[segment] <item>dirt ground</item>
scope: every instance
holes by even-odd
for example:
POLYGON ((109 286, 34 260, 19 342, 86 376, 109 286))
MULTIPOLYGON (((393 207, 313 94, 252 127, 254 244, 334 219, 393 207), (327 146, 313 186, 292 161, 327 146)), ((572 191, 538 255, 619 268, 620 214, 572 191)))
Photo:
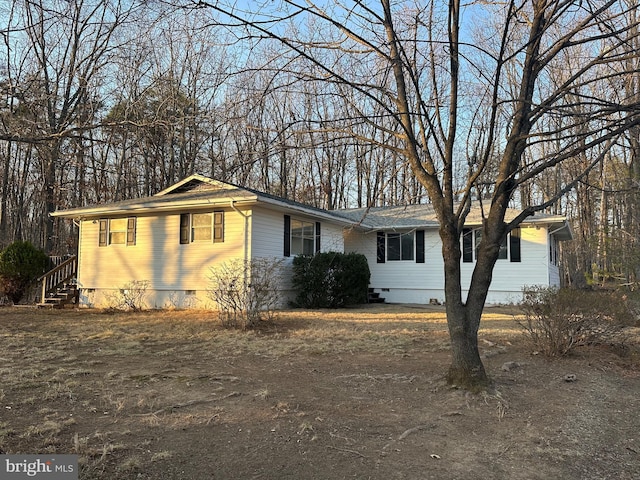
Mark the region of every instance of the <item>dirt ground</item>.
POLYGON ((0 308, 0 453, 59 453, 80 455, 81 479, 598 479, 640 479, 640 349, 637 329, 630 329, 626 347, 584 347, 568 358, 551 361, 533 353, 508 308, 487 309, 479 336, 485 365, 495 384, 495 391, 474 395, 447 386, 442 376, 449 364, 448 341, 443 311, 438 307, 413 308, 385 305, 331 312, 287 311, 272 325, 258 332, 238 332, 221 329, 210 312, 181 312, 107 313, 91 310, 46 311, 22 308, 0 308))

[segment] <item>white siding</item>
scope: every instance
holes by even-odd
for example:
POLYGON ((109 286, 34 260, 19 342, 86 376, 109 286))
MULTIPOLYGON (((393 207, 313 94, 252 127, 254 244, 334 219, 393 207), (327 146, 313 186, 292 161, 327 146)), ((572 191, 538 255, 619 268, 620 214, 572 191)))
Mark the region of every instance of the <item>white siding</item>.
MULTIPOLYGON (((371 272, 371 286, 389 302, 396 303, 429 303, 433 298, 444 303, 444 266, 440 239, 436 229, 425 230, 425 264, 420 264, 409 261, 394 261, 377 264, 376 232, 366 233, 351 231, 345 237, 345 250, 366 254, 371 272)), ((521 262, 512 262, 508 260, 498 260, 494 270, 493 278, 487 301, 489 303, 512 303, 520 301, 523 287, 537 285, 549 285, 547 228, 522 227, 521 232, 521 262)), ((475 263, 461 263, 463 297, 466 297, 475 263)))
POLYGON ((131 281, 149 281, 147 307, 165 307, 186 298, 186 302, 205 306, 207 300, 205 292, 208 287, 210 268, 219 263, 244 256, 244 237, 250 235, 249 225, 239 213, 227 208, 224 219, 224 243, 207 242, 184 244, 179 244, 179 231, 180 213, 157 216, 138 216, 136 224, 136 244, 132 246, 118 245, 98 246, 99 221, 90 220, 82 221, 80 230, 78 283, 82 290, 83 302, 98 305, 105 305, 104 294, 116 292, 131 281), (192 291, 196 291, 196 299, 191 295, 192 291))
MULTIPOLYGON (((252 239, 252 250, 254 257, 277 257, 282 258, 284 253, 284 215, 287 214, 292 218, 310 222, 320 221, 315 217, 280 211, 263 208, 255 208, 253 212, 253 227, 255 234, 252 239)), ((321 251, 326 252, 331 251, 344 252, 344 243, 342 229, 340 225, 320 220, 321 226, 321 251)))
MULTIPOLYGON (((184 244, 179 244, 180 218, 180 212, 164 215, 138 216, 136 224, 136 245, 131 246, 121 245, 98 246, 99 221, 89 220, 81 222, 79 244, 79 264, 78 283, 81 289, 81 302, 87 305, 106 306, 113 302, 109 299, 127 284, 134 281, 149 281, 146 293, 146 306, 155 308, 170 307, 197 307, 204 308, 212 306, 207 294, 211 267, 229 260, 237 259, 246 260, 253 258, 275 258, 284 260, 282 283, 284 296, 283 306, 292 294, 290 279, 292 258, 284 258, 284 212, 265 208, 252 210, 225 209, 224 226, 224 243, 207 242, 184 244)), ((342 226, 321 220, 321 251, 344 251, 342 226)), ((316 222, 316 218, 293 213, 292 218, 316 222)))
MULTIPOLYGON (((252 225, 254 234, 251 240, 251 250, 254 258, 278 258, 284 260, 281 278, 281 285, 284 305, 295 296, 291 282, 292 272, 291 268, 293 257, 284 257, 284 215, 288 214, 294 219, 312 222, 319 221, 314 217, 264 208, 255 208, 252 217, 252 225)), ((344 243, 342 229, 340 225, 321 220, 321 234, 320 243, 322 252, 335 251, 344 252, 344 243)))
MULTIPOLYGON (((518 303, 522 298, 522 288, 532 286, 548 286, 549 282, 547 228, 541 227, 540 228, 523 226, 521 230, 521 262, 512 262, 508 259, 498 260, 494 268, 491 286, 489 292, 487 303, 493 304, 502 303, 518 303)), ((463 289, 465 296, 471 280, 471 276, 475 263, 462 263, 462 277, 463 289)))
POLYGON ((413 261, 388 261, 384 263, 377 263, 377 247, 376 232, 362 233, 351 229, 345 236, 345 251, 361 253, 366 256, 371 274, 370 287, 375 289, 387 302, 396 303, 415 303, 428 304, 432 298, 443 302, 444 266, 442 258, 441 242, 436 231, 425 230, 425 263, 417 263, 413 261))

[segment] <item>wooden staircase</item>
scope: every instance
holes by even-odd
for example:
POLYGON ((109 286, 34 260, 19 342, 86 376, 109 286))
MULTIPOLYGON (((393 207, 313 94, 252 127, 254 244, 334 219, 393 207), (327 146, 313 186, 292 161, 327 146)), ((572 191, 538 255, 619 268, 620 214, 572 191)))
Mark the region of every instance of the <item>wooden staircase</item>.
POLYGON ((63 261, 43 275, 38 280, 42 284, 40 302, 36 305, 40 308, 64 308, 65 305, 72 304, 78 305, 79 295, 79 291, 75 282, 77 271, 77 256, 72 256, 63 261))

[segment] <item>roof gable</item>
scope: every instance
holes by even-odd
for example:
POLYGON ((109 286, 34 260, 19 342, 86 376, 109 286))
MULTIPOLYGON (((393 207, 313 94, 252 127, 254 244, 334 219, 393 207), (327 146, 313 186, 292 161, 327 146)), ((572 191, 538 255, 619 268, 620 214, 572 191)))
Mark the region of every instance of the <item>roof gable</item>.
POLYGON ((237 190, 241 187, 209 178, 199 174, 194 174, 155 194, 154 196, 161 196, 169 194, 173 194, 197 191, 229 190, 237 190))

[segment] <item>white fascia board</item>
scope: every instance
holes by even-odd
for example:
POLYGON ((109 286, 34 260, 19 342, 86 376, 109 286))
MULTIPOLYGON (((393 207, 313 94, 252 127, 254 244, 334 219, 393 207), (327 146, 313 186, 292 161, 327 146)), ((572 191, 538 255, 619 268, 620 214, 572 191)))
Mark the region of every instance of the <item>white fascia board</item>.
POLYGON ((96 218, 103 215, 126 215, 143 214, 159 212, 163 213, 167 212, 194 209, 204 209, 214 207, 230 207, 232 202, 235 207, 253 205, 257 203, 255 199, 248 199, 236 200, 230 197, 220 199, 193 201, 173 202, 169 203, 165 202, 146 202, 143 204, 134 204, 116 207, 110 207, 109 205, 86 208, 73 209, 58 211, 49 214, 53 217, 82 219, 87 218, 96 218))

